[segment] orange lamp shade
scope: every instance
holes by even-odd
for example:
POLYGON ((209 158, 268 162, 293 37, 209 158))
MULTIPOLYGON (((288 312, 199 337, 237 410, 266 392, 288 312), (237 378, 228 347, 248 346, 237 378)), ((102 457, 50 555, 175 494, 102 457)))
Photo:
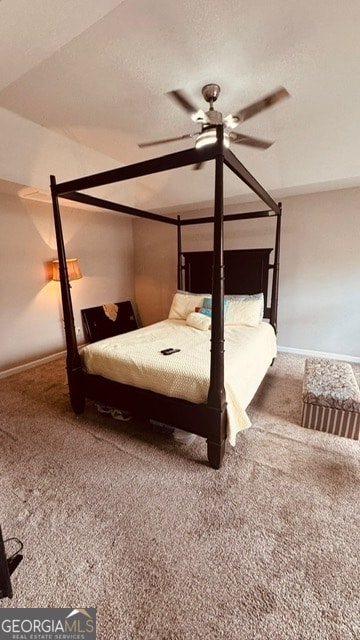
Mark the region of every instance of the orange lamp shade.
MULTIPOLYGON (((69 281, 74 280, 80 279, 83 277, 79 267, 79 263, 77 258, 71 258, 66 260, 68 275, 69 281)), ((55 281, 60 281, 59 260, 53 260, 52 262, 53 270, 52 279, 55 281)))

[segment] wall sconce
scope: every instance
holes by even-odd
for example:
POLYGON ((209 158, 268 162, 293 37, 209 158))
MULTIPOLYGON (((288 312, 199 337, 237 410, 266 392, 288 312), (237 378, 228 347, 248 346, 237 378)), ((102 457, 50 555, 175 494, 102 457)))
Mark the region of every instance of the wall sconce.
MULTIPOLYGON (((71 258, 66 260, 69 281, 80 279, 83 277, 81 272, 77 258, 71 258)), ((58 260, 52 260, 52 267, 53 268, 52 275, 52 280, 56 281, 60 281, 59 262, 58 260)))

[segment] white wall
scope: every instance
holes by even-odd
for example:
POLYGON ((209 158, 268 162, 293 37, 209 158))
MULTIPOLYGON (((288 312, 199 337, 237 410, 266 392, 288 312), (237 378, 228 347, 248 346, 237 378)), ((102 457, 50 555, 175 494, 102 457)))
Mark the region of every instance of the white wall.
MULTIPOLYGON (((359 215, 360 203, 360 189, 348 189, 284 199, 279 300, 279 345, 286 348, 312 350, 358 358, 360 354, 360 263, 359 259, 360 233, 359 215)), ((79 210, 63 206, 62 215, 67 256, 79 258, 84 278, 72 283, 75 324, 81 327, 80 309, 109 302, 131 299, 137 307, 144 325, 166 317, 176 285, 176 227, 156 222, 132 219, 113 213, 79 210)), ((48 282, 46 266, 56 255, 54 231, 51 205, 37 203, 11 195, 0 194, 0 334, 1 338, 0 371, 55 353, 65 348, 60 298, 59 283, 48 282)), ((269 246, 273 220, 258 220, 227 224, 226 248, 269 246)), ((184 227, 183 250, 208 249, 211 245, 211 232, 208 226, 184 227)), ((256 209, 257 205, 252 203, 242 210, 256 209)))
POLYGON ((135 219, 133 224, 134 232, 135 287, 135 293, 139 312, 144 326, 158 321, 167 316, 171 300, 177 285, 177 230, 175 226, 161 222, 135 219))
POLYGON ((360 357, 360 262, 359 257, 360 235, 360 189, 349 189, 287 199, 284 203, 286 211, 282 257, 283 263, 280 285, 279 323, 282 328, 279 334, 280 345, 360 357))
MULTIPOLYGON (((360 188, 355 188, 286 198, 283 202, 279 303, 278 342, 280 347, 297 350, 314 351, 351 357, 360 357, 360 262, 359 257, 360 235, 360 188)), ((134 224, 136 284, 137 299, 143 322, 147 324, 166 317, 176 285, 176 231, 172 227, 153 222, 137 220, 134 224)), ((271 246, 273 220, 255 220, 226 224, 226 248, 271 246)), ((183 250, 206 249, 212 248, 210 226, 200 225, 196 227, 184 227, 183 250)), ((227 213, 265 208, 253 202, 246 206, 228 208, 227 213)), ((195 211, 191 213, 198 215, 208 215, 211 211, 195 211)))
MULTIPOLYGON (((1 337, 0 372, 60 351, 65 348, 59 284, 48 280, 48 262, 57 257, 52 209, 51 204, 41 204, 12 195, 0 194, 0 333, 1 337)), ((80 309, 105 303, 131 299, 134 303, 134 277, 132 220, 119 214, 90 210, 84 210, 62 207, 62 218, 67 257, 79 257, 83 278, 72 283, 72 294, 75 324, 82 328, 80 309)), ((79 342, 84 341, 81 335, 79 342)))

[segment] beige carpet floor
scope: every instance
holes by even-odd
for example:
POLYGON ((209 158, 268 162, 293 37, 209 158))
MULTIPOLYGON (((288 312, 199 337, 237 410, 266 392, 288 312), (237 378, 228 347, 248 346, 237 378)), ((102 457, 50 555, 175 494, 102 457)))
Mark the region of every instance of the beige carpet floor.
MULTIPOLYGON (((1 508, 0 519, 4 537, 17 536, 24 542, 24 559, 12 577, 14 598, 1 600, 1 607, 97 607, 97 640, 326 640, 353 640, 360 638, 359 610, 359 512, 360 442, 300 428, 303 357, 280 353, 248 410, 254 426, 239 435, 235 450, 228 446, 222 469, 216 471, 207 466, 205 441, 198 439, 190 446, 181 445, 159 427, 133 422, 123 423, 98 413, 90 402, 82 416, 74 416, 68 404, 64 360, 57 360, 0 381, 1 508)), ((360 380, 360 365, 352 366, 360 380)))

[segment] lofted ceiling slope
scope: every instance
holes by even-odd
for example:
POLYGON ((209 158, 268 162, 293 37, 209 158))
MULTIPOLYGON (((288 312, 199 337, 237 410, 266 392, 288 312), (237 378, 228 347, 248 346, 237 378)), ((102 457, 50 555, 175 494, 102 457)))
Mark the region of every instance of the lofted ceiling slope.
MULTIPOLYGON (((143 149, 138 148, 138 142, 177 136, 198 131, 198 126, 166 93, 175 89, 184 89, 191 100, 201 108, 207 108, 200 91, 204 83, 215 82, 222 87, 216 106, 224 115, 233 113, 281 86, 285 86, 292 96, 246 121, 236 131, 276 142, 265 151, 234 144, 233 151, 254 176, 277 198, 287 195, 360 185, 360 85, 358 79, 359 58, 360 2, 349 0, 343 5, 336 0, 298 1, 188 0, 86 0, 51 2, 47 0, 1 0, 0 5, 0 107, 85 146, 113 159, 114 167, 187 148, 193 144, 192 140, 179 141, 143 149)), ((149 209, 183 209, 204 206, 213 198, 213 167, 209 164, 199 172, 187 168, 142 179, 136 182, 136 206, 149 209)), ((228 202, 251 199, 250 191, 231 176, 226 176, 225 189, 228 202)))

